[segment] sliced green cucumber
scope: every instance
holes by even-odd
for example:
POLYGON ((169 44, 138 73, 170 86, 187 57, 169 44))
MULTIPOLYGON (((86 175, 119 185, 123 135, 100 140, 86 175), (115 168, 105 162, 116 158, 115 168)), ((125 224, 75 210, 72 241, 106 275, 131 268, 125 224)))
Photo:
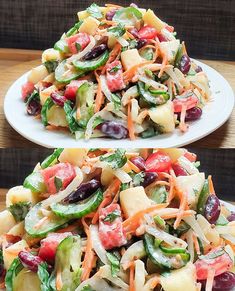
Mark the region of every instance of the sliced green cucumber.
POLYGON ((73 69, 68 69, 67 64, 67 60, 63 60, 57 67, 55 71, 55 79, 60 83, 68 83, 73 80, 76 79, 84 74, 84 71, 79 70, 74 67, 71 68, 73 69))
POLYGON ((41 168, 44 169, 52 165, 57 162, 58 158, 62 152, 63 150, 63 148, 58 148, 56 149, 55 149, 53 153, 44 160, 41 164, 41 168))
POLYGON ((74 65, 77 69, 85 72, 90 71, 96 70, 98 68, 104 65, 107 61, 109 57, 109 53, 107 49, 102 55, 95 59, 91 60, 84 61, 74 60, 73 63, 74 65))
POLYGON ((16 257, 11 264, 9 269, 8 269, 5 277, 5 281, 6 291, 13 291, 14 289, 14 282, 16 277, 23 268, 23 266, 19 258, 17 257, 16 257))
POLYGON ((44 182, 44 180, 40 172, 34 172, 25 178, 23 185, 24 187, 29 189, 34 193, 41 193, 46 192, 46 186, 44 182))
POLYGON ((209 185, 208 180, 205 180, 204 184, 199 196, 197 206, 197 212, 203 215, 204 215, 205 207, 205 205, 210 193, 209 192, 209 185))
POLYGON ((54 49, 59 51, 63 53, 69 53, 69 48, 67 43, 65 39, 61 39, 55 43, 54 48, 54 49))
POLYGON ((51 207, 52 211, 57 215, 63 218, 71 219, 80 218, 92 212, 96 209, 97 209, 103 199, 103 194, 100 188, 91 196, 91 198, 86 199, 86 202, 82 201, 82 203, 76 203, 68 204, 56 203, 52 204, 51 207))
POLYGON ((33 237, 44 237, 50 232, 52 232, 65 226, 65 224, 70 220, 66 219, 62 219, 62 218, 57 216, 52 213, 49 216, 48 220, 43 223, 38 227, 35 227, 45 216, 42 215, 41 208, 41 202, 39 202, 30 210, 25 218, 25 229, 28 234, 33 237))

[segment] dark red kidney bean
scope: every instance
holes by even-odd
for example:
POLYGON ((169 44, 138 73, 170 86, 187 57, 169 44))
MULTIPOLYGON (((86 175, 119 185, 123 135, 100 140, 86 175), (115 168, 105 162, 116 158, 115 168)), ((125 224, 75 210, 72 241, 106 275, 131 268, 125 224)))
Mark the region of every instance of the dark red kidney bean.
POLYGON ((188 121, 192 121, 196 120, 200 118, 202 114, 202 109, 198 107, 194 107, 186 111, 185 119, 186 123, 188 121))
POLYGON ((132 163, 142 171, 145 171, 145 160, 140 156, 136 156, 138 157, 132 157, 130 160, 132 163))
POLYGON ((95 179, 93 179, 88 182, 84 183, 83 183, 74 191, 66 197, 63 201, 63 202, 68 203, 73 203, 78 202, 85 199, 89 198, 97 189, 101 187, 101 182, 95 179))
POLYGON ((183 74, 187 74, 189 72, 191 65, 191 61, 189 57, 187 56, 189 55, 183 55, 180 60, 179 64, 179 68, 183 74))
POLYGON ((28 115, 30 115, 35 116, 39 114, 41 110, 41 106, 39 101, 37 100, 31 100, 27 106, 26 108, 28 115))
POLYGON ((147 44, 147 40, 145 39, 139 39, 137 42, 137 49, 139 49, 143 47, 143 46, 147 44))
MULTIPOLYGON (((212 290, 215 291, 222 291, 220 290, 227 291, 231 291, 235 290, 235 274, 231 272, 225 272, 219 275, 214 278, 213 286, 212 290)), ((204 281, 201 281, 202 285, 202 290, 205 290, 206 284, 206 280, 202 280, 204 281)))
POLYGON ((178 177, 179 176, 188 176, 188 174, 185 169, 178 164, 172 164, 172 167, 176 176, 178 177))
POLYGON ((231 212, 231 213, 227 218, 227 219, 229 222, 234 221, 235 221, 235 212, 231 212))
POLYGON ((36 256, 30 253, 25 251, 21 251, 18 255, 19 258, 24 267, 32 271, 33 272, 37 272, 38 270, 38 266, 43 262, 45 262, 38 256, 36 256))
POLYGON ((90 60, 95 58, 99 56, 106 50, 107 50, 107 45, 105 44, 101 44, 95 47, 89 52, 84 56, 84 60, 90 60))
POLYGON ((213 194, 211 196, 210 194, 207 200, 205 205, 205 209, 204 213, 206 218, 211 224, 215 224, 220 214, 221 209, 220 202, 217 196, 213 194))
POLYGON ((63 107, 65 102, 67 101, 65 100, 67 100, 65 96, 61 95, 57 92, 52 92, 50 96, 54 103, 59 106, 63 107))
POLYGON ((133 27, 134 28, 132 28, 128 30, 135 38, 139 38, 139 34, 137 29, 133 27))
POLYGON ((118 9, 113 9, 109 11, 105 14, 107 15, 105 16, 108 21, 112 21, 113 17, 115 14, 117 10, 118 9))
POLYGON ((199 66, 197 66, 197 68, 195 70, 196 73, 198 73, 202 71, 203 71, 201 67, 199 66))
POLYGON ((145 172, 144 180, 141 184, 141 186, 146 187, 152 183, 157 179, 158 175, 156 172, 145 172))
POLYGON ((128 134, 128 130, 121 124, 115 121, 105 121, 107 122, 102 123, 99 127, 101 131, 102 132, 108 136, 117 139, 122 139, 127 138, 128 134))

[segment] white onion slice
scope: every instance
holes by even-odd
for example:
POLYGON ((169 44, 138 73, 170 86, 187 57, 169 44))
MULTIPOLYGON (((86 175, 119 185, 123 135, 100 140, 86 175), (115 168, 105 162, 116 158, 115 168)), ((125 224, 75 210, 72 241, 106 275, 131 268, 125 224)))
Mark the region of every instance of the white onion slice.
POLYGON ((92 241, 92 245, 95 252, 102 262, 102 263, 107 264, 109 263, 107 258, 106 253, 107 253, 100 240, 98 230, 98 226, 96 225, 91 225, 90 228, 91 237, 92 241))
POLYGON ((135 288, 136 291, 142 291, 144 287, 145 282, 145 278, 146 272, 144 263, 140 260, 136 260, 135 263, 135 276, 134 280, 135 288))
POLYGON ((111 273, 111 269, 110 266, 106 265, 104 266, 102 266, 98 272, 98 276, 102 277, 101 278, 109 280, 112 283, 117 286, 121 288, 122 290, 127 291, 129 290, 129 285, 127 284, 122 280, 118 277, 113 277, 111 273))
POLYGON ((173 66, 166 66, 165 71, 170 77, 180 90, 181 89, 183 88, 173 69, 173 66))
POLYGON ((138 79, 143 82, 152 87, 158 90, 162 90, 166 91, 169 89, 166 86, 147 77, 143 76, 139 76, 138 79))
POLYGON ((121 291, 121 289, 117 287, 111 287, 105 280, 100 278, 96 275, 92 276, 94 277, 88 278, 90 279, 84 281, 79 285, 75 291, 82 291, 84 287, 88 285, 93 289, 97 291, 121 291))
POLYGON ((146 254, 143 242, 144 241, 140 240, 131 245, 125 252, 122 257, 120 263, 123 269, 126 270, 129 266, 130 263, 135 259, 139 259, 143 258, 146 254))
POLYGON ((123 183, 128 183, 132 181, 132 179, 124 170, 120 169, 116 169, 115 171, 114 169, 114 175, 123 183))
POLYGON ((139 95, 138 90, 136 85, 131 87, 123 94, 122 99, 122 103, 125 107, 126 106, 131 98, 134 98, 138 96, 139 95))
POLYGON ((188 245, 188 249, 190 256, 190 260, 193 264, 194 260, 195 253, 194 249, 193 234, 192 230, 190 229, 186 234, 186 238, 188 245))
POLYGON ((107 85, 106 81, 106 77, 103 75, 101 75, 100 78, 101 85, 101 89, 107 99, 111 102, 112 102, 112 94, 107 85))
POLYGON ((204 233, 201 228, 199 224, 196 220, 194 216, 193 215, 191 216, 183 217, 183 219, 193 230, 195 232, 199 238, 200 239, 206 243, 207 244, 209 244, 209 242, 205 236, 204 233))
POLYGON ((125 47, 129 45, 128 41, 123 38, 124 37, 120 37, 118 38, 117 39, 117 40, 122 47, 125 47))

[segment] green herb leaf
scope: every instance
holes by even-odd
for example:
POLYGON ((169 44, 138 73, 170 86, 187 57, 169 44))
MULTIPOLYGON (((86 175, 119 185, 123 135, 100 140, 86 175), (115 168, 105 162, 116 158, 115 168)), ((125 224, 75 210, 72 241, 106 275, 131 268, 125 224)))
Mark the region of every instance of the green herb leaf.
POLYGON ((152 60, 153 58, 153 50, 151 48, 147 48, 143 50, 142 49, 140 54, 141 56, 142 57, 147 60, 152 60))
POLYGON ((68 123, 70 131, 73 133, 77 131, 81 130, 81 128, 78 124, 76 120, 73 115, 74 111, 71 105, 73 104, 69 101, 66 101, 64 104, 64 110, 66 114, 66 119, 68 123))
POLYGON ((167 200, 168 192, 166 190, 165 186, 159 186, 161 187, 157 187, 151 191, 150 198, 151 199, 157 203, 158 204, 165 203, 167 200))
POLYGON ((57 192, 62 188, 62 184, 63 184, 61 179, 56 176, 54 178, 54 182, 57 192))
POLYGON ((130 39, 132 40, 129 40, 129 47, 128 45, 129 49, 133 49, 137 47, 138 42, 134 39, 130 39))
POLYGON ((120 188, 120 192, 121 191, 128 189, 130 185, 128 184, 130 183, 122 183, 120 188))
POLYGON ((125 150, 121 149, 117 149, 114 153, 108 156, 104 157, 105 156, 100 156, 100 161, 104 161, 110 164, 110 166, 114 169, 120 168, 124 166, 126 164, 127 160, 126 156, 125 155, 125 150))
POLYGON ((25 100, 27 106, 32 100, 39 101, 40 101, 40 99, 39 92, 36 90, 34 90, 25 100))
POLYGON ((121 69, 121 67, 122 66, 119 65, 115 66, 109 70, 109 73, 115 73, 121 69))
POLYGON ((51 291, 52 289, 49 283, 49 280, 50 276, 47 270, 48 266, 47 263, 43 262, 45 263, 41 263, 38 267, 38 269, 37 274, 41 283, 41 291, 51 291))
POLYGON ((30 209, 31 205, 31 203, 29 202, 19 202, 10 206, 8 209, 14 217, 17 223, 18 222, 23 221, 30 209))
POLYGON ((3 256, 3 252, 1 247, 0 250, 0 268, 3 267, 4 263, 3 256))
POLYGON ((44 126, 47 126, 48 124, 47 113, 48 111, 54 104, 53 100, 51 98, 47 98, 47 99, 43 106, 42 105, 41 116, 42 122, 44 126))
POLYGON ((93 124, 93 130, 95 128, 100 124, 104 122, 104 119, 99 116, 98 116, 94 119, 93 124))
POLYGON ((126 30, 122 24, 118 24, 117 26, 113 27, 107 29, 107 31, 113 34, 116 38, 120 37, 125 34, 126 30))
POLYGON ((103 221, 112 223, 116 218, 121 216, 121 214, 119 210, 114 210, 114 211, 108 214, 107 215, 103 220, 103 221))
POLYGON ((114 104, 114 109, 118 111, 120 109, 121 105, 121 100, 118 95, 114 94, 112 94, 111 97, 112 101, 114 104))
POLYGON ((120 264, 118 256, 113 253, 107 252, 107 254, 106 254, 109 261, 111 265, 111 273, 113 277, 117 277, 117 273, 119 272, 120 268, 120 264))
POLYGON ((7 291, 12 290, 10 291, 14 290, 14 279, 19 273, 23 268, 23 266, 19 258, 17 257, 16 257, 11 264, 10 267, 7 271, 5 278, 5 283, 6 289, 7 291))
POLYGON ((46 68, 49 74, 53 72, 55 72, 55 70, 58 65, 58 61, 54 60, 50 60, 52 61, 47 61, 42 64, 46 67, 46 68))
POLYGON ((84 21, 80 21, 76 23, 75 24, 72 28, 69 29, 69 30, 66 34, 67 37, 69 37, 77 33, 80 27, 83 22, 84 21))
POLYGON ((142 184, 144 181, 145 173, 143 172, 141 172, 137 174, 133 177, 133 184, 134 186, 138 186, 142 184))
POLYGON ((81 46, 80 43, 76 42, 75 41, 75 45, 78 52, 81 50, 81 46))
POLYGON ((156 135, 156 133, 154 127, 149 127, 149 128, 141 133, 140 134, 141 138, 148 138, 156 135))
POLYGON ((98 19, 103 17, 103 15, 101 11, 100 12, 100 7, 96 4, 95 3, 91 4, 87 9, 87 12, 93 17, 98 19))

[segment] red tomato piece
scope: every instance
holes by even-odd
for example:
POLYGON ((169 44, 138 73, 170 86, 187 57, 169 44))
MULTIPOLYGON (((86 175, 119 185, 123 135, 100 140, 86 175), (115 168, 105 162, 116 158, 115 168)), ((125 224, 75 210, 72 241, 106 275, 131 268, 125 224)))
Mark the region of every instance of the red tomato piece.
POLYGON ((184 155, 185 159, 186 158, 191 162, 195 162, 197 159, 197 155, 188 151, 186 151, 184 155))
POLYGON ((105 249, 111 249, 117 247, 119 247, 127 243, 126 237, 122 226, 122 221, 121 212, 119 204, 112 203, 112 204, 100 210, 99 223, 99 236, 102 243, 105 249), (111 216, 113 212, 114 216, 111 216))
POLYGON ((84 33, 79 33, 67 38, 66 37, 66 41, 68 45, 69 49, 72 54, 76 54, 78 52, 78 46, 80 46, 80 50, 79 51, 82 51, 90 42, 90 38, 88 34, 84 33))
POLYGON ((50 264, 53 264, 55 259, 56 251, 58 246, 61 241, 72 234, 71 232, 66 232, 64 233, 55 233, 49 234, 46 238, 41 241, 41 245, 39 251, 38 256, 42 259, 50 264))
POLYGON ((168 172, 171 166, 171 160, 169 156, 169 155, 166 154, 159 151, 157 151, 149 156, 146 161, 145 163, 146 167, 146 172, 168 172))
POLYGON ((76 94, 78 89, 85 81, 72 80, 66 87, 64 95, 66 99, 68 99, 72 101, 74 101, 76 98, 76 94))
POLYGON ((182 99, 176 98, 173 100, 174 112, 177 113, 181 112, 184 105, 185 107, 186 105, 186 110, 188 110, 196 106, 197 106, 198 102, 198 98, 196 96, 192 95, 192 96, 185 98, 180 98, 182 99))
POLYGON ((150 26, 147 25, 143 27, 139 30, 138 34, 140 39, 154 39, 157 35, 158 33, 156 29, 150 26))
POLYGON ((26 83, 22 85, 21 93, 23 101, 24 100, 34 91, 34 84, 31 82, 26 82, 26 83))
POLYGON ((168 40, 163 34, 159 33, 157 35, 159 41, 162 42, 168 41, 168 40))
POLYGON ((107 85, 110 91, 112 92, 120 90, 124 88, 125 86, 123 79, 123 74, 122 65, 120 61, 117 60, 107 65, 106 69, 106 73, 107 85))
POLYGON ((172 164, 172 167, 174 171, 176 176, 178 177, 179 176, 187 176, 188 174, 184 168, 179 165, 180 164, 174 163, 176 164, 172 164))
POLYGON ((75 171, 73 166, 68 163, 60 163, 58 164, 47 168, 41 171, 44 181, 47 186, 47 191, 52 194, 54 194, 58 192, 58 190, 56 186, 55 177, 56 177, 61 180, 61 188, 59 189, 65 189, 69 183, 73 180, 76 175, 75 171))
POLYGON ((195 263, 197 279, 199 280, 203 280, 207 279, 209 270, 213 269, 214 271, 215 269, 215 276, 217 276, 227 271, 231 268, 233 264, 232 260, 229 255, 225 252, 221 255, 216 256, 217 251, 218 252, 223 251, 222 248, 217 248, 207 253, 209 254, 205 255, 205 259, 198 259, 195 263))

